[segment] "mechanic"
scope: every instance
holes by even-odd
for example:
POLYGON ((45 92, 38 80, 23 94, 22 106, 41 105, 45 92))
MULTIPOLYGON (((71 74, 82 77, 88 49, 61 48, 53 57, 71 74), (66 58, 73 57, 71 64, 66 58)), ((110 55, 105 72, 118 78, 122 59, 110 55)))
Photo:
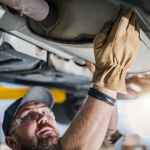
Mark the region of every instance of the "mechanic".
POLYGON ((63 136, 59 139, 59 133, 53 115, 50 111, 53 105, 53 97, 51 93, 46 88, 38 87, 34 87, 29 90, 24 97, 24 98, 17 101, 10 106, 5 112, 3 124, 3 128, 6 138, 6 143, 11 149, 16 150, 20 150, 33 149, 38 150, 42 149, 59 150, 61 149, 66 150, 99 150, 100 147, 105 137, 111 115, 114 106, 116 101, 116 96, 117 92, 126 93, 125 79, 126 73, 128 69, 133 63, 140 46, 141 42, 139 35, 139 27, 137 19, 135 17, 135 13, 129 8, 121 8, 118 16, 114 24, 110 22, 106 23, 99 33, 98 33, 94 39, 94 51, 96 63, 95 64, 95 70, 92 81, 93 87, 89 89, 88 95, 84 104, 80 111, 76 117, 73 121, 68 129, 63 136))

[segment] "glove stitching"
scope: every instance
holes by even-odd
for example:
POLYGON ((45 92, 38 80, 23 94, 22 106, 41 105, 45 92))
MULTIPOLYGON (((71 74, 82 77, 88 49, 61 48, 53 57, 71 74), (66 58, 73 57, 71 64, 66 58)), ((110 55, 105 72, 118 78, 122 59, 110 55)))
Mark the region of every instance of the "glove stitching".
POLYGON ((117 36, 119 31, 118 31, 120 28, 120 26, 123 20, 123 18, 122 16, 118 26, 117 30, 114 37, 113 44, 116 39, 116 35, 117 36))
POLYGON ((114 43, 114 42, 116 39, 116 37, 118 33, 118 31, 120 27, 120 25, 123 19, 123 18, 122 16, 118 26, 117 30, 113 39, 113 40, 109 46, 109 54, 111 55, 108 56, 108 60, 104 65, 108 62, 110 63, 110 58, 112 55, 112 51, 114 43), (111 51, 111 52, 110 53, 110 51, 111 51))

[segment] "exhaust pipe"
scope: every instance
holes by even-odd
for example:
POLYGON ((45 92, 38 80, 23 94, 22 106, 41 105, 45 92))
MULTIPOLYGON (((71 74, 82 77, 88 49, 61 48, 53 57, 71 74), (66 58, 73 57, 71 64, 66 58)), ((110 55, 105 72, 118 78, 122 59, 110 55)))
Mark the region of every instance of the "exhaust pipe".
POLYGON ((41 21, 43 20, 48 16, 49 12, 49 7, 48 3, 44 0, 0 0, 0 2, 1 2, 9 6, 9 7, 13 7, 12 8, 17 10, 21 10, 23 13, 24 14, 29 17, 36 21, 41 21))

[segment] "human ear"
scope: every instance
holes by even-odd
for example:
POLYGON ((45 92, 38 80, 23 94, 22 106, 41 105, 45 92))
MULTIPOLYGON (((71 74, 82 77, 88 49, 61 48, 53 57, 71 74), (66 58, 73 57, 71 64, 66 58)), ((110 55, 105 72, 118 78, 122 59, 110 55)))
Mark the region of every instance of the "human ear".
POLYGON ((5 141, 5 142, 11 149, 16 150, 20 147, 19 146, 18 144, 14 139, 14 138, 10 136, 6 136, 5 141))

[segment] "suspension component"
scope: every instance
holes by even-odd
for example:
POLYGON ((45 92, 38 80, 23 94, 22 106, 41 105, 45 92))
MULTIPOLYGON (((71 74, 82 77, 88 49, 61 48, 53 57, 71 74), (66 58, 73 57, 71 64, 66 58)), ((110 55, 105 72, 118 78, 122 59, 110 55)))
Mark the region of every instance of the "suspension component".
POLYGON ((21 10, 23 13, 24 14, 29 17, 35 20, 36 21, 41 21, 43 20, 48 16, 49 12, 49 7, 48 3, 44 0, 12 0, 14 1, 10 0, 0 0, 0 2, 1 2, 17 10, 21 10))

